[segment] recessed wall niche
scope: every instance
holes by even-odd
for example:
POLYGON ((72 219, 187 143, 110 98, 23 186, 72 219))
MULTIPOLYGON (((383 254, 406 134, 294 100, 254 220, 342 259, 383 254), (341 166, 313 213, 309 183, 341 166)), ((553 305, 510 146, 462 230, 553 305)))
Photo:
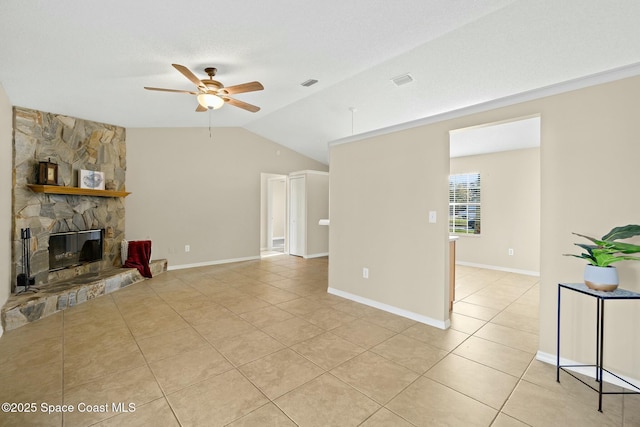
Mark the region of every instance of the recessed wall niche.
MULTIPOLYGON (((14 106, 13 113, 14 142, 13 147, 13 228, 12 273, 13 279, 22 269, 22 255, 21 228, 31 228, 31 271, 37 285, 61 278, 121 265, 120 254, 120 243, 124 237, 125 221, 124 198, 34 193, 26 185, 37 183, 37 169, 40 161, 49 161, 58 165, 58 185, 77 186, 78 169, 103 171, 107 189, 121 191, 125 190, 126 155, 125 128, 61 115, 22 108, 14 106), (83 267, 49 274, 48 245, 49 235, 56 232, 90 230, 88 229, 105 229, 104 260, 83 267)), ((13 280, 12 291, 16 291, 13 280)))

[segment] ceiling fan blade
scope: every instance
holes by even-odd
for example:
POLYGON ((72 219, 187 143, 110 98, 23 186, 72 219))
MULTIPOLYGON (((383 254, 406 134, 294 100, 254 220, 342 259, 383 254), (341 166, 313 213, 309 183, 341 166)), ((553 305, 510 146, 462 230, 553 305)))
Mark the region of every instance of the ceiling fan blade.
POLYGON ((256 91, 263 90, 264 88, 260 82, 254 81, 255 82, 250 82, 238 85, 227 87, 222 88, 222 92, 223 91, 229 94, 235 94, 256 91))
POLYGON ((195 111, 198 112, 204 112, 209 110, 203 106, 199 104, 198 105, 195 111))
POLYGON ((183 93, 195 95, 199 94, 197 92, 181 90, 170 89, 151 87, 144 87, 144 89, 158 91, 170 92, 179 93, 183 93))
POLYGON ((231 104, 232 105, 254 113, 259 111, 260 107, 241 101, 231 98, 227 97, 223 97, 223 100, 227 103, 231 104))
POLYGON ((171 65, 175 68, 182 74, 198 87, 206 91, 207 87, 203 84, 201 80, 197 78, 197 76, 186 67, 179 64, 173 64, 171 65))

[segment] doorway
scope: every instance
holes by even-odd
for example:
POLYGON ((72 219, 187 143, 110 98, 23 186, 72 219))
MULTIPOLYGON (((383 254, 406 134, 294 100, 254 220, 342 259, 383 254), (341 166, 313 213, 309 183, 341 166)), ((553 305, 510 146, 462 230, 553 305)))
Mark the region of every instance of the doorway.
POLYGON ((261 200, 262 211, 261 232, 261 245, 260 249, 261 257, 275 256, 288 253, 288 247, 286 227, 287 221, 287 176, 285 175, 263 173, 261 176, 263 190, 261 200))
POLYGON ((532 115, 450 131, 450 177, 469 175, 476 176, 474 184, 467 191, 469 206, 477 202, 472 215, 470 209, 458 209, 456 202, 458 191, 455 178, 450 179, 449 192, 449 232, 459 237, 456 243, 456 264, 498 270, 527 275, 540 275, 540 143, 541 116, 532 115), (466 226, 458 228, 460 221, 464 221, 466 226))

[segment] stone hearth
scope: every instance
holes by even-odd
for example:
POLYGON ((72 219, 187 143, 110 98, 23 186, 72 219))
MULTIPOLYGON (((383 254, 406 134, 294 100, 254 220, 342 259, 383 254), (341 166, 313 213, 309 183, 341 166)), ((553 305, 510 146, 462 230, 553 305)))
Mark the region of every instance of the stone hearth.
MULTIPOLYGON (((11 330, 35 321, 65 309, 109 293, 113 292, 146 279, 134 268, 120 268, 114 267, 96 272, 82 274, 69 279, 52 282, 42 286, 38 286, 39 290, 35 292, 28 292, 17 295, 12 295, 2 309, 1 314, 2 325, 5 330, 11 330)), ((155 276, 167 271, 167 260, 151 260, 150 265, 152 273, 155 276)))

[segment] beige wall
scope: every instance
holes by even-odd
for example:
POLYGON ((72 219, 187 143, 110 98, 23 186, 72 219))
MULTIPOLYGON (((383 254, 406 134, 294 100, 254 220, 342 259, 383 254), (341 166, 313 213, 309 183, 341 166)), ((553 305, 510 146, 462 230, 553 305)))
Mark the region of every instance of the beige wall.
POLYGON ((286 212, 286 178, 279 179, 281 180, 273 182, 272 195, 271 194, 272 200, 271 212, 273 220, 272 225, 273 228, 272 233, 273 237, 278 238, 285 238, 286 212))
POLYGON ((450 174, 477 172, 481 173, 482 219, 481 236, 469 236, 461 235, 456 245, 456 257, 458 262, 531 274, 539 274, 540 268, 540 148, 533 148, 487 154, 452 158, 450 164, 450 174), (514 256, 508 256, 508 248, 514 249, 514 256))
MULTIPOLYGON (((556 282, 581 282, 584 263, 572 257, 564 257, 559 254, 578 251, 573 243, 583 241, 569 233, 574 232, 601 237, 614 226, 640 222, 640 199, 637 195, 637 173, 640 156, 640 76, 549 98, 543 105, 541 136, 542 193, 541 214, 542 235, 541 240, 541 324, 540 350, 555 355, 555 334, 556 282)), ((638 301, 614 302, 608 303, 605 360, 614 371, 640 379, 640 311, 638 301)), ((594 300, 572 296, 563 302, 564 335, 562 356, 576 360, 593 363, 595 350, 593 332, 594 300)), ((640 293, 640 262, 622 262, 617 265, 623 287, 640 293)))
POLYGON ((328 170, 327 166, 308 158, 241 128, 214 128, 211 137, 207 128, 164 128, 142 129, 127 129, 127 190, 134 193, 126 198, 126 239, 153 239, 153 258, 168 258, 170 268, 204 264, 259 256, 260 244, 260 223, 261 173, 287 174, 295 170, 308 169, 328 170), (190 252, 184 252, 184 245, 190 245, 190 252))
MULTIPOLYGON (((11 192, 12 184, 12 172, 13 168, 12 161, 12 107, 2 85, 0 83, 0 190, 0 233, 0 279, 0 307, 4 304, 9 296, 14 278, 11 277, 11 268, 12 216, 12 196, 11 192)), ((3 332, 2 327, 0 324, 0 336, 3 332)))
POLYGON ((326 255, 329 251, 329 231, 327 226, 319 225, 319 220, 329 218, 329 178, 328 174, 306 173, 306 240, 306 248, 305 253, 307 257, 314 257, 326 255))
POLYGON ((444 292, 448 280, 447 259, 448 237, 447 224, 448 200, 449 149, 446 129, 440 125, 412 129, 331 147, 330 156, 331 171, 330 182, 330 239, 329 286, 334 293, 353 296, 373 304, 381 304, 436 326, 445 327, 448 319, 448 292, 444 292), (435 224, 428 223, 428 211, 436 211, 438 220, 435 224), (363 268, 369 268, 369 279, 363 278, 363 268))
MULTIPOLYGON (((331 151, 331 181, 330 286, 377 301, 439 319, 446 317, 438 307, 443 299, 446 223, 440 220, 437 226, 427 224, 425 210, 436 209, 440 219, 446 218, 447 195, 439 195, 449 168, 448 149, 448 130, 539 114, 541 118, 540 166, 541 170, 540 357, 555 354, 557 282, 582 282, 583 261, 561 255, 574 250, 572 231, 601 236, 614 226, 640 222, 640 198, 636 196, 636 173, 640 156, 640 76, 552 96, 347 144, 334 146, 331 151), (370 267, 371 277, 368 281, 361 278, 362 266, 370 267)), ((605 360, 612 371, 640 380, 640 313, 637 302, 613 301, 607 315, 605 360)), ((563 357, 583 363, 594 363, 594 301, 588 298, 568 296, 563 304, 563 357)), ((625 262, 618 264, 623 287, 640 293, 640 263, 625 262)))

